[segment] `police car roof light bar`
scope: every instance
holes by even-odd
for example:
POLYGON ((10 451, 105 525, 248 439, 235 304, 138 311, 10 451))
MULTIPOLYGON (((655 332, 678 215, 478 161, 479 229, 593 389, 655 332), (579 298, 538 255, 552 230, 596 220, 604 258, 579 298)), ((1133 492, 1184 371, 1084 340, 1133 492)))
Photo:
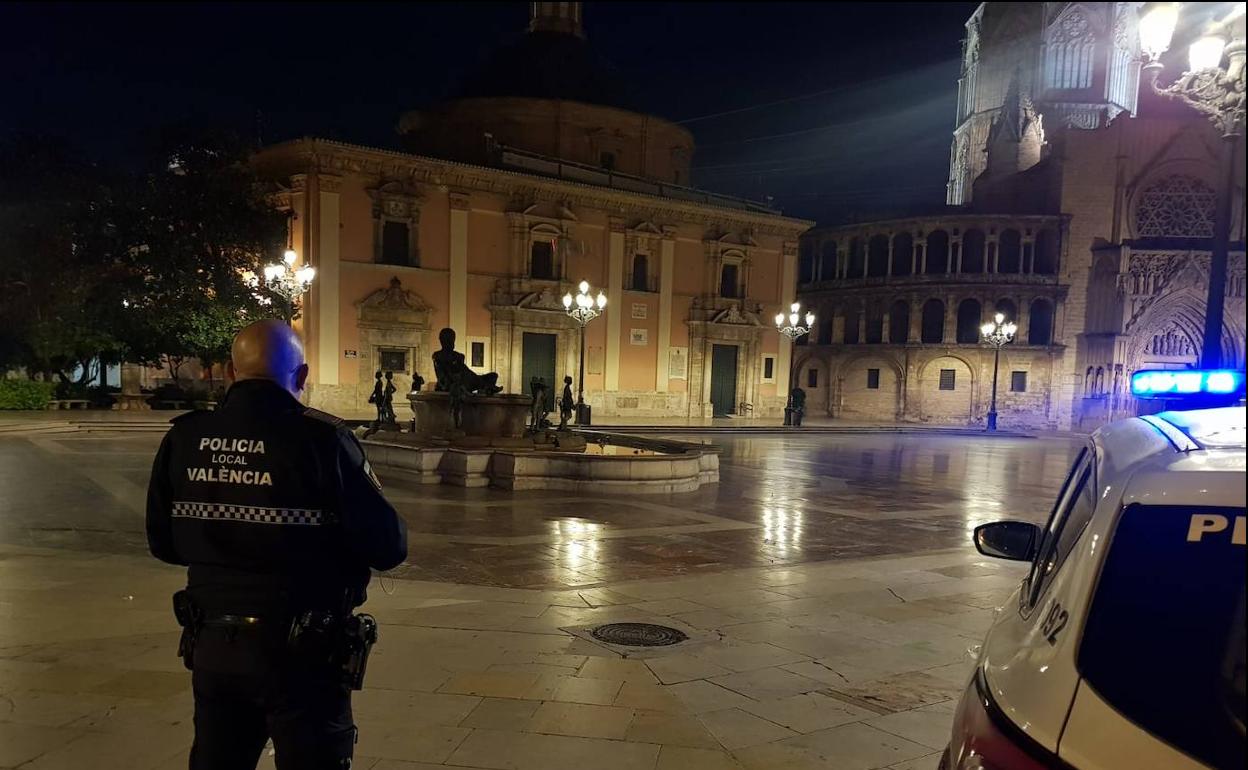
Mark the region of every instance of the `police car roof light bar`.
POLYGON ((1245 394, 1245 372, 1225 369, 1210 370, 1140 370, 1131 375, 1131 392, 1136 398, 1143 399, 1189 400, 1202 401, 1212 398, 1231 401, 1243 398, 1245 394))

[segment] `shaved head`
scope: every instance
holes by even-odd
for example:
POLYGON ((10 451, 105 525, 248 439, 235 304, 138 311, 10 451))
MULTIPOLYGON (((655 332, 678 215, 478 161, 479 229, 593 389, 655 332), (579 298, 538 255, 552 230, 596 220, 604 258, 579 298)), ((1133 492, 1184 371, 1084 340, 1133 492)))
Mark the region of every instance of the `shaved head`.
POLYGON ((302 391, 307 375, 307 367, 304 361, 303 343, 291 327, 284 322, 276 319, 269 319, 252 323, 240 331, 233 340, 227 373, 233 381, 258 379, 271 381, 297 396, 302 391))

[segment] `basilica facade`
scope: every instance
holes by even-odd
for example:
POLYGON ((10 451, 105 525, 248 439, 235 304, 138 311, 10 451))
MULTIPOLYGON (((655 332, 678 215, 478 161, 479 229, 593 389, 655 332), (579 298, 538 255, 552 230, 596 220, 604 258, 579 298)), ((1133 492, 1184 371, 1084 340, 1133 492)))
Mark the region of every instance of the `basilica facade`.
POLYGON ((583 33, 580 3, 532 3, 529 31, 466 85, 460 98, 399 120, 402 152, 310 138, 267 147, 254 158, 259 170, 282 187, 278 202, 292 214, 292 248, 318 272, 297 322, 308 343, 310 404, 350 417, 366 416, 375 371, 391 370, 404 392, 418 375, 432 381, 431 357, 440 328, 451 327, 468 364, 477 372, 497 371, 506 392, 526 393, 534 376, 551 386, 579 373, 579 328, 560 300, 585 280, 607 297, 605 312, 586 327, 585 396, 597 416, 705 418, 718 414, 779 414, 791 348, 766 320, 795 299, 798 236, 811 225, 762 204, 708 193, 688 186, 694 138, 681 126, 618 106, 609 77, 594 58, 583 33))
MULTIPOLYGON (((1145 409, 1129 394, 1129 375, 1137 369, 1194 367, 1201 347, 1218 174, 1226 171, 1220 159, 1221 134, 1203 116, 1141 91, 1137 15, 1140 3, 982 3, 967 21, 946 204, 930 215, 816 228, 802 237, 799 265, 799 298, 823 320, 796 355, 797 381, 807 392, 808 411, 852 419, 983 425, 992 398, 993 352, 980 343, 979 326, 999 312, 1019 325, 1016 339, 1002 350, 996 397, 1002 427, 1085 429, 1145 409)), ((1241 135, 1232 193, 1231 241, 1222 342, 1223 366, 1244 367, 1244 171, 1241 135)))

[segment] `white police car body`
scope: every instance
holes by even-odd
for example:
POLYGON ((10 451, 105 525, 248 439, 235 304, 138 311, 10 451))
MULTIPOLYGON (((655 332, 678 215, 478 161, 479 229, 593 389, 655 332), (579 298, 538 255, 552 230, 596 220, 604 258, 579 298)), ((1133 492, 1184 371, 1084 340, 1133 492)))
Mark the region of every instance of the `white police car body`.
MULTIPOLYGON (((1045 527, 1004 521, 977 528, 975 544, 986 555, 1031 561, 1030 573, 1000 611, 986 637, 973 678, 957 710, 951 744, 941 764, 949 770, 1019 770, 1066 766, 1077 770, 1244 767, 1244 636, 1245 536, 1245 408, 1236 406, 1144 416, 1114 423, 1093 434, 1073 464, 1045 527)), ((1155 387, 1174 397, 1173 381, 1137 381, 1137 392, 1155 387)), ((1242 400, 1243 374, 1233 373, 1242 400)))

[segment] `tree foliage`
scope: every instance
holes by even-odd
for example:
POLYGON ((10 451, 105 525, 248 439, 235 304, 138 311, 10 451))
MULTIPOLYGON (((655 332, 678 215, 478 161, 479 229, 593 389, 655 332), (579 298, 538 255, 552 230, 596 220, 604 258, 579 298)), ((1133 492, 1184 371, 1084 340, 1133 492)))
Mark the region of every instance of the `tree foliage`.
POLYGON ((0 368, 19 366, 67 379, 73 371, 87 373, 89 360, 130 361, 165 365, 176 380, 182 362, 194 356, 208 365, 223 361, 234 332, 253 319, 280 313, 242 279, 282 253, 286 222, 248 162, 248 147, 229 135, 178 128, 165 133, 151 148, 146 165, 135 173, 106 175, 59 142, 21 136, 4 144, 0 159, 0 293, 0 368))

